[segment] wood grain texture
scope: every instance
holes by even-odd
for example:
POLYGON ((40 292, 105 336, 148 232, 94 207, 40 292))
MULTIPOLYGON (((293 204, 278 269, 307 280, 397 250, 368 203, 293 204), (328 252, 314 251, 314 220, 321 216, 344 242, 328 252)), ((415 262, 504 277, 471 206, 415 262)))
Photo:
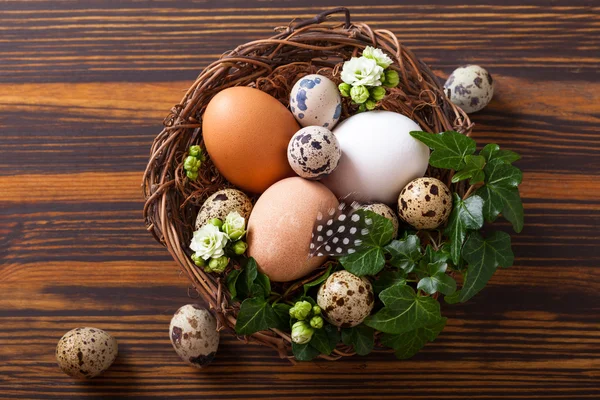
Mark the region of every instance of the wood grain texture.
POLYGON ((597 1, 572 0, 496 1, 497 5, 466 5, 459 1, 378 1, 366 6, 364 1, 133 1, 0 1, 0 399, 153 398, 349 398, 462 399, 466 398, 547 399, 600 398, 600 183, 600 8, 597 1), (392 30, 443 78, 458 64, 477 63, 487 66, 499 84, 494 100, 483 112, 473 115, 475 138, 481 143, 493 141, 524 155, 518 164, 525 172, 521 188, 526 210, 526 228, 513 239, 516 261, 512 268, 499 271, 486 289, 465 305, 442 306, 450 322, 438 339, 409 361, 399 362, 387 353, 334 362, 311 362, 292 367, 268 349, 245 344, 224 333, 216 362, 209 368, 198 372, 181 363, 169 343, 167 332, 171 313, 188 301, 188 284, 166 252, 145 231, 141 217, 141 177, 151 142, 165 115, 202 68, 225 51, 247 41, 268 36, 274 26, 285 25, 294 17, 307 18, 333 5, 349 5, 353 19, 392 30), (89 382, 74 381, 57 369, 53 349, 64 332, 77 326, 94 326, 109 330, 120 342, 120 357, 104 376, 89 382))

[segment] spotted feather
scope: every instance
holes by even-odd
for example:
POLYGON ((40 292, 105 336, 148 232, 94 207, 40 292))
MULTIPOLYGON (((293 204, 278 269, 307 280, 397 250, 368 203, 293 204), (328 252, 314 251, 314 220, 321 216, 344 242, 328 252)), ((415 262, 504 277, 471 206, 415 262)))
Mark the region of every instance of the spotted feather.
POLYGON ((369 233, 373 221, 360 213, 355 213, 360 209, 360 205, 355 202, 349 205, 342 203, 336 208, 331 208, 326 215, 319 213, 315 222, 313 229, 309 253, 309 257, 320 256, 343 256, 351 254, 357 251, 362 244, 363 240, 369 233))

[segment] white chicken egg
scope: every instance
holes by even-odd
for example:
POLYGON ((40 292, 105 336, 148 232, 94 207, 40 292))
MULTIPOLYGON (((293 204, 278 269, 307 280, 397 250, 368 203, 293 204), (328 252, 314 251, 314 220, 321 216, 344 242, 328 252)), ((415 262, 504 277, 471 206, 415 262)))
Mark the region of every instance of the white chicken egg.
POLYGON ((494 91, 494 82, 492 76, 483 68, 477 65, 468 65, 457 68, 450 76, 444 86, 445 91, 447 95, 453 103, 461 108, 467 113, 473 113, 482 109, 491 101, 494 91))
POLYGON ((371 202, 379 202, 387 204, 395 204, 402 189, 408 182, 425 174, 428 165, 430 152, 427 146, 410 135, 410 131, 421 131, 420 127, 412 120, 398 113, 387 111, 371 111, 355 115, 342 122, 334 131, 343 153, 337 168, 321 181, 340 198, 346 198, 364 203, 371 202))
POLYGON ((341 96, 335 83, 326 77, 318 74, 312 74, 300 78, 293 87, 290 93, 290 108, 295 118, 302 127, 313 126, 313 125, 325 127, 331 130, 339 120, 341 113, 341 96))

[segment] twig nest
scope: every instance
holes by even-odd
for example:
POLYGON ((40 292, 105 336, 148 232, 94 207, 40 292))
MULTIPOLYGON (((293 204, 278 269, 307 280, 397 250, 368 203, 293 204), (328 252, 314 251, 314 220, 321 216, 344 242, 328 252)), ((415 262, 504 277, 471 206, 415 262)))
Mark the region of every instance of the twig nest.
POLYGON ((180 308, 173 316, 169 327, 170 339, 175 350, 181 359, 194 367, 201 368, 211 363, 215 357, 218 347, 220 338, 215 317, 206 309, 196 304, 189 304, 180 308))
POLYGON ((401 192, 398 201, 398 214, 403 220, 417 229, 434 229, 446 221, 452 209, 452 199, 450 191, 444 183, 437 179, 430 177, 423 177, 411 181, 401 192))
POLYGON ((252 203, 248 196, 239 190, 233 189, 224 189, 216 192, 207 199, 203 204, 196 218, 195 228, 198 229, 204 225, 210 220, 216 218, 224 220, 229 213, 236 210, 244 219, 248 218, 252 210, 252 203))
POLYGON ((341 270, 334 273, 320 286, 317 297, 317 303, 321 309, 326 320, 332 324, 339 327, 351 327, 359 325, 370 313, 374 305, 374 296, 371 284, 366 278, 357 276, 345 270, 341 270))
POLYGON ((58 364, 62 371, 71 376, 77 378, 92 378, 99 375, 109 368, 116 359, 118 352, 118 344, 115 338, 108 333, 101 329, 88 327, 74 329, 66 333, 59 341, 56 350, 56 356, 58 364))
POLYGON ((299 176, 307 179, 316 180, 328 175, 335 170, 338 165, 341 155, 341 150, 336 136, 328 129, 320 126, 308 126, 298 131, 292 138, 288 146, 288 160, 292 168, 299 176))
POLYGON ((447 95, 453 103, 461 108, 468 113, 474 113, 484 108, 491 101, 494 91, 494 82, 492 76, 483 68, 477 65, 468 65, 457 68, 449 77, 444 86, 447 95))
POLYGON ((338 121, 341 115, 341 97, 336 84, 325 76, 314 74, 310 74, 299 79, 293 87, 290 93, 290 108, 294 116, 300 125, 304 127, 315 125, 331 129, 338 121))
POLYGON ((393 237, 396 238, 398 233, 399 226, 399 222, 398 218, 392 208, 385 204, 381 203, 374 203, 365 205, 361 206, 361 210, 362 209, 374 212, 388 219, 392 222, 394 229, 394 233, 393 237))

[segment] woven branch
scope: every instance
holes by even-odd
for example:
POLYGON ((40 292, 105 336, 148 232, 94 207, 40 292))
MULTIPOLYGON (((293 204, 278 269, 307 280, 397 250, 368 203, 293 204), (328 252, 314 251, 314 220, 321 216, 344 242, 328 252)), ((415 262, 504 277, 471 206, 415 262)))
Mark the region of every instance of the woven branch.
MULTIPOLYGON (((174 106, 164 121, 164 128, 154 140, 142 184, 146 201, 143 212, 147 228, 159 243, 165 245, 172 256, 193 283, 194 288, 209 306, 216 311, 219 328, 233 332, 240 303, 232 301, 224 281, 226 274, 218 275, 206 273, 192 262, 189 247, 196 215, 204 200, 218 190, 233 186, 220 175, 209 158, 203 165, 195 182, 186 178, 183 165, 189 146, 198 144, 204 149, 201 127, 202 116, 208 103, 217 92, 231 86, 251 86, 268 93, 287 106, 289 93, 294 83, 305 74, 320 73, 340 84, 340 72, 343 61, 358 55, 369 45, 382 49, 392 56, 394 63, 391 67, 399 73, 400 85, 390 90, 379 108, 401 113, 416 121, 424 130, 432 133, 453 130, 469 135, 472 125, 467 115, 447 99, 436 77, 425 63, 399 42, 398 38, 389 30, 374 30, 364 23, 351 23, 348 10, 342 7, 328 11, 310 20, 275 29, 280 32, 268 39, 252 41, 225 53, 222 57, 205 68, 187 91, 180 103, 174 106), (343 11, 346 15, 346 23, 325 23, 327 15, 343 11)), ((291 340, 289 334, 273 329, 241 338, 247 342, 255 342, 275 349, 282 358, 294 359, 290 354, 291 340)), ((309 276, 296 282, 273 285, 289 299, 307 282, 322 274, 327 266, 337 262, 332 260, 309 276)), ((429 168, 426 176, 433 176, 446 182, 453 191, 464 194, 464 184, 451 184, 448 171, 429 168)), ((331 356, 321 355, 323 359, 334 360, 354 354, 350 347, 340 344, 331 356)), ((354 113, 357 106, 344 99, 341 121, 354 113)), ((422 243, 428 244, 428 237, 423 237, 422 243)))

